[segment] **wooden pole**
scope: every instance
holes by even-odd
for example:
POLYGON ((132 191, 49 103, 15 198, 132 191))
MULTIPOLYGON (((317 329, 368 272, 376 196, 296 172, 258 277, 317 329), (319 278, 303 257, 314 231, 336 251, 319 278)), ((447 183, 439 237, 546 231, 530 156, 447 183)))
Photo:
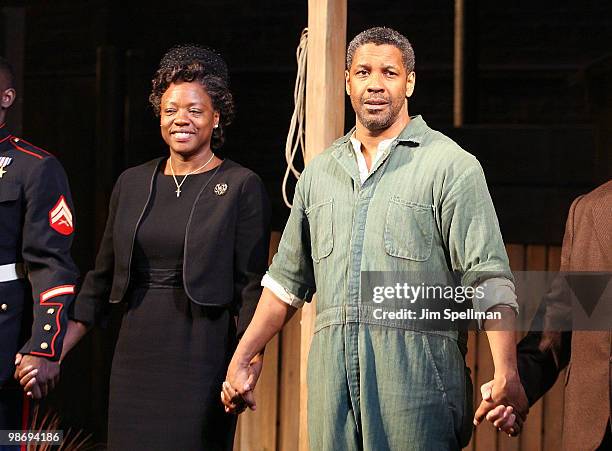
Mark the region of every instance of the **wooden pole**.
POLYGON ((315 156, 320 153, 342 134, 344 127, 344 78, 346 38, 346 0, 309 0, 308 29, 308 49, 306 93, 306 164, 315 156))
POLYGON ((455 0, 454 35, 454 91, 453 114, 453 123, 454 127, 462 127, 464 120, 463 116, 464 106, 463 104, 464 100, 464 81, 463 77, 464 61, 464 0, 455 0))
MULTIPOLYGON (((342 134, 344 127, 344 62, 346 43, 346 25, 347 7, 346 0, 309 0, 308 25, 308 50, 306 92, 306 142, 305 159, 306 165, 315 156, 320 153, 342 134)), ((307 423, 307 385, 306 376, 307 358, 314 326, 315 312, 315 299, 313 302, 304 306, 301 313, 300 390, 299 451, 309 450, 307 423)))

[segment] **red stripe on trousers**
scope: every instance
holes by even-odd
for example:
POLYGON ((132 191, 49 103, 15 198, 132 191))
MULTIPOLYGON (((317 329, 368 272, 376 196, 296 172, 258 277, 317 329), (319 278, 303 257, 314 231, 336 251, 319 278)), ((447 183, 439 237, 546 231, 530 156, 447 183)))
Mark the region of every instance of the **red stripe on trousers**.
MULTIPOLYGON (((27 432, 29 427, 30 405, 30 400, 24 392, 23 397, 22 420, 22 432, 27 432)), ((20 451, 27 451, 27 446, 26 442, 22 442, 20 447, 20 451)))

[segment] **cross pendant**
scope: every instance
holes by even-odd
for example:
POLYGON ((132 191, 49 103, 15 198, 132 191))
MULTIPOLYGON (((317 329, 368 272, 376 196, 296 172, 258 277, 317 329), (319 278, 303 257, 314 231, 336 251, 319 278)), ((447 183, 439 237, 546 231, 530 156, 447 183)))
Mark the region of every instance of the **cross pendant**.
POLYGON ((181 192, 180 186, 179 188, 178 186, 176 192, 175 190, 177 198, 181 197, 180 196, 181 192))
POLYGON ((0 178, 2 178, 4 174, 8 173, 6 172, 8 171, 4 170, 4 166, 0 167, 0 178))

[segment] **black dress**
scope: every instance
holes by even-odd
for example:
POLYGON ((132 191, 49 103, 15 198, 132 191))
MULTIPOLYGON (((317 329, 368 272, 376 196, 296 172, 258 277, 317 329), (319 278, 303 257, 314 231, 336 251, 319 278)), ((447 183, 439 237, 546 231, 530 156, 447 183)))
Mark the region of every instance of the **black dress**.
POLYGON ((200 306, 190 301, 183 290, 182 271, 185 231, 190 211, 197 195, 203 185, 209 182, 214 171, 189 176, 181 187, 181 195, 177 198, 175 184, 171 176, 166 176, 160 171, 156 176, 151 201, 137 232, 133 256, 131 280, 128 296, 129 307, 123 319, 113 361, 110 385, 108 446, 113 451, 138 449, 157 450, 231 450, 235 426, 235 416, 225 414, 219 397, 227 366, 235 347, 235 324, 231 312, 225 308, 200 306))

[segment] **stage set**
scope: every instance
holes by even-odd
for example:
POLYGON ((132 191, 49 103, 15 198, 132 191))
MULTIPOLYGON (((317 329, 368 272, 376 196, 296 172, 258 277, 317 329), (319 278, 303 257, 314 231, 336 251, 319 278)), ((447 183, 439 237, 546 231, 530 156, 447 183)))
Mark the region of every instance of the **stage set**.
MULTIPOLYGON (((210 199, 230 200, 234 187, 241 186, 237 210, 195 210, 181 219, 184 210, 161 209, 157 225, 164 230, 178 217, 204 238, 191 249, 185 237, 184 255, 197 255, 194 266, 222 281, 226 255, 209 245, 209 239, 231 241, 236 248, 226 256, 238 290, 257 301, 259 281, 250 280, 278 253, 284 226, 312 221, 309 230, 294 233, 311 236, 313 276, 290 290, 283 284, 291 305, 310 297, 309 282, 334 287, 325 273, 339 265, 324 262, 362 238, 353 228, 343 236, 340 223, 313 226, 327 211, 335 220, 344 213, 338 185, 313 174, 326 172, 320 165, 305 173, 312 160, 356 125, 355 105, 346 90, 358 88, 345 80, 347 46, 356 35, 373 27, 391 27, 409 40, 414 50, 416 80, 407 91, 411 127, 422 119, 476 157, 487 180, 465 192, 490 191, 492 217, 496 216, 511 271, 612 271, 612 249, 601 245, 598 252, 585 244, 571 250, 569 211, 577 212, 572 227, 588 216, 603 232, 590 232, 585 242, 609 243, 612 165, 612 2, 601 0, 582 2, 545 2, 305 0, 169 2, 163 5, 112 1, 6 1, 0 7, 0 54, 13 65, 16 98, 6 115, 7 141, 19 136, 54 154, 65 170, 72 196, 52 206, 56 218, 76 217, 73 225, 52 226, 57 233, 73 236, 72 255, 81 277, 69 286, 86 288, 84 297, 130 295, 129 302, 77 308, 73 318, 97 324, 62 361, 59 383, 42 401, 25 401, 29 410, 37 409, 34 431, 44 415, 57 415, 52 427, 75 439, 69 449, 105 449, 112 428, 111 449, 122 449, 129 433, 109 420, 109 392, 112 399, 110 417, 125 423, 130 403, 139 401, 127 380, 141 350, 125 349, 131 343, 146 348, 149 333, 154 341, 176 329, 191 337, 185 328, 214 316, 221 335, 231 328, 227 343, 203 336, 204 349, 188 348, 191 356, 213 346, 226 367, 232 355, 234 335, 245 332, 240 317, 254 312, 234 312, 240 319, 223 324, 206 299, 226 296, 222 289, 213 291, 183 264, 177 273, 191 280, 175 303, 189 313, 189 326, 165 325, 170 309, 153 318, 131 315, 133 304, 151 302, 132 285, 116 288, 117 268, 124 260, 117 250, 146 239, 139 234, 114 239, 106 227, 110 202, 117 229, 133 227, 156 209, 152 194, 142 210, 136 183, 161 191, 165 179, 176 199, 195 203, 204 192, 190 191, 162 160, 148 172, 121 173, 150 159, 169 156, 167 143, 187 144, 188 124, 163 126, 172 113, 169 101, 171 64, 195 52, 216 81, 201 82, 215 112, 207 125, 215 154, 196 167, 184 166, 183 181, 204 180, 210 163, 210 199), (608 192, 591 204, 609 213, 590 213, 573 200, 608 182, 608 192), (96 264, 115 272, 112 290, 84 277, 96 264), (223 60, 190 48, 159 61, 168 50, 181 43, 215 49, 223 60), (141 218, 121 218, 121 208, 142 211, 141 218), (236 226, 208 224, 223 217, 238 218, 236 226), (150 86, 157 71, 160 87, 156 105, 150 86), (602 251, 601 260, 576 263, 581 255, 590 257, 602 251), (112 247, 115 254, 106 254, 96 263, 97 250, 112 247), (125 335, 126 323, 147 331, 125 335), (316 184, 325 184, 328 198, 316 193, 316 184), (295 181, 304 174, 309 177, 299 189, 295 181), (122 404, 116 399, 129 392, 130 402, 122 404), (181 304, 181 297, 205 301, 181 304), (265 239, 255 235, 258 228, 266 231, 265 239), (254 211, 243 212, 248 201, 254 211)), ((315 332, 347 320, 349 313, 322 325, 316 321, 318 293, 266 344, 262 372, 254 391, 257 408, 240 414, 237 426, 217 418, 210 429, 235 431, 234 451, 352 449, 350 435, 384 437, 393 421, 365 422, 366 410, 392 405, 381 387, 377 404, 361 405, 364 417, 334 447, 324 433, 315 437, 319 446, 310 445, 307 357, 315 332)), ((544 391, 526 390, 530 402, 536 396, 518 436, 512 437, 485 421, 473 429, 470 412, 466 427, 473 430, 466 451, 595 449, 611 425, 583 448, 573 448, 569 435, 581 434, 566 423, 576 415, 589 419, 594 430, 601 426, 583 402, 566 369, 568 360, 573 372, 586 362, 573 362, 596 347, 604 361, 592 371, 609 378, 611 334, 603 330, 603 345, 573 339, 571 358, 567 348, 541 358, 562 366, 553 376, 543 371, 532 379, 544 391)), ((473 385, 474 410, 481 404, 480 386, 494 379, 495 367, 487 332, 469 330, 465 360, 473 385)), ((281 247, 280 256, 270 273, 276 282, 292 279, 282 269, 303 268, 292 260, 291 236, 281 247)), ((446 449, 408 440, 400 447, 394 439, 364 441, 361 449, 446 449)), ((437 207, 436 202, 419 202, 399 192, 396 204, 405 209, 437 207)), ((143 245, 133 258, 144 265, 158 258, 143 245)), ((313 367, 310 381, 325 377, 331 357, 313 367)), ((458 258, 441 233, 441 261, 458 258)), ((418 130, 405 138, 406 148, 426 145, 418 130)), ((339 396, 338 391, 322 387, 316 402, 339 396)), ((5 161, 0 153, 0 168, 11 174, 18 157, 5 161)), ((366 372, 355 383, 347 370, 348 386, 367 387, 366 372)), ((603 401, 610 391, 610 379, 595 392, 603 401)), ((444 223, 442 210, 432 213, 432 228, 444 223)), ((425 354, 436 361, 434 341, 426 341, 425 354)), ((0 174, 0 204, 11 201, 7 195, 0 174)), ((353 286, 349 271, 335 286, 353 286)), ((525 315, 535 315, 539 305, 523 305, 525 315)), ((190 345, 166 337, 176 351, 190 345)), ((430 257, 410 254, 400 258, 422 262, 430 257)), ((319 357, 334 339, 317 343, 319 357)), ((202 372, 203 377, 224 380, 225 374, 202 372)), ((373 344, 372 360, 387 352, 373 344)), ((336 355, 352 349, 348 337, 336 355)), ((193 449, 226 449, 222 442, 216 444, 193 449)), ((478 235, 494 244, 498 233, 478 235)), ((367 354, 362 343, 355 348, 361 360, 367 354)), ((355 202, 353 219, 358 223, 360 203, 355 202)), ((323 424, 332 413, 317 410, 323 424)), ((352 247, 346 258, 363 258, 352 247)), ((517 343, 528 334, 520 330, 514 335, 517 343)), ((213 400, 221 407, 220 384, 213 400)), ((444 395, 453 411, 452 392, 444 395)), ((18 152, 40 153, 25 146, 18 152)), ((128 272, 133 257, 125 255, 128 272)), ((374 49, 383 45, 367 40, 374 49)), ((201 403, 213 403, 203 394, 201 403)), ((349 416, 336 421, 349 424, 349 416)))

